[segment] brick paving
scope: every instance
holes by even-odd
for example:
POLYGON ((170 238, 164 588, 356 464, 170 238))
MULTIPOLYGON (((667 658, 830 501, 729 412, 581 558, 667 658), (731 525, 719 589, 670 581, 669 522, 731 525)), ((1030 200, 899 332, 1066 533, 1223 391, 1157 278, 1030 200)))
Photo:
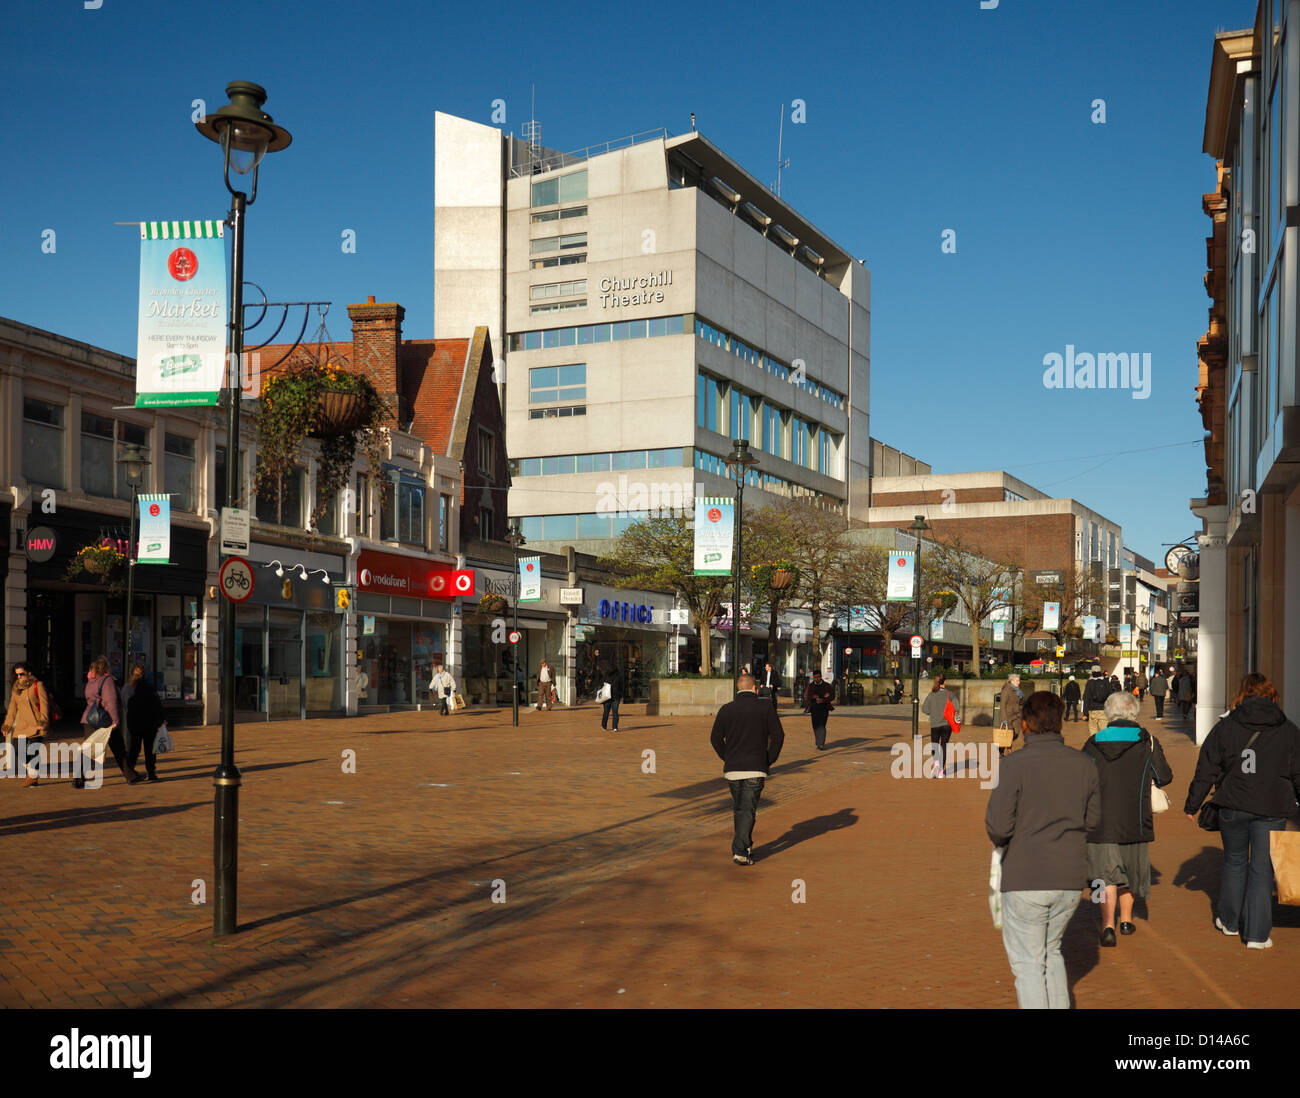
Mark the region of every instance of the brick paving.
MULTIPOLYGON (((981 825, 988 794, 976 780, 899 780, 890 776, 891 745, 911 740, 907 705, 836 711, 826 752, 815 752, 806 716, 783 709, 788 743, 760 806, 752 869, 730 864, 730 801, 707 739, 710 719, 647 717, 643 707, 625 707, 621 734, 601 733, 596 708, 524 713, 516 730, 507 711, 473 711, 444 719, 430 713, 238 726, 236 755, 242 771, 238 935, 213 940, 210 907, 191 902, 200 881, 212 897, 212 783, 220 739, 217 727, 176 732, 178 751, 161 759, 162 783, 128 786, 111 773, 100 790, 73 790, 69 782, 0 782, 0 834, 5 842, 0 937, 0 1005, 48 1007, 341 1006, 540 1007, 1014 1007, 1012 979, 986 904, 989 848, 981 825), (655 773, 643 772, 646 749, 654 750, 655 773), (343 772, 347 751, 355 752, 356 774, 343 772)), ((1158 818, 1150 905, 1137 905, 1137 934, 1102 952, 1090 903, 1082 903, 1065 938, 1072 987, 1079 1007, 1293 1007, 1300 998, 1300 910, 1280 907, 1272 951, 1250 951, 1212 929, 1212 907, 1221 859, 1218 844, 1178 812, 1196 757, 1188 728, 1170 721, 1156 727, 1175 771, 1174 810, 1158 818)), ((1086 739, 1081 725, 1066 725, 1070 743, 1086 739)), ((987 740, 989 729, 971 728, 962 737, 987 740)))

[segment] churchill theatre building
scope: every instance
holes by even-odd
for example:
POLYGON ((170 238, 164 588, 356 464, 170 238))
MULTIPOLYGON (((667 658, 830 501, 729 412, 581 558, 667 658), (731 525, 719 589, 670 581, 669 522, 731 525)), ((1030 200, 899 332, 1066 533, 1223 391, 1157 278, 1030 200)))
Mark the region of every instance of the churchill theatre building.
POLYGON ((865 521, 869 502, 869 273, 862 264, 695 130, 673 137, 663 131, 572 153, 561 153, 440 112, 435 120, 435 333, 461 331, 471 321, 490 325, 512 469, 509 509, 533 549, 605 553, 623 528, 651 509, 690 507, 695 495, 733 494, 724 463, 735 438, 746 438, 759 463, 750 470, 747 501, 758 505, 807 496, 865 521))

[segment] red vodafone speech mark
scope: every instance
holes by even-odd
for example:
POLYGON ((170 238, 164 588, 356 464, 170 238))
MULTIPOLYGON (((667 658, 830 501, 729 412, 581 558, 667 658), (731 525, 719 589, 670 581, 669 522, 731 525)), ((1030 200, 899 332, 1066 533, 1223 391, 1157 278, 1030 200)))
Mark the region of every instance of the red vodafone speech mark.
POLYGON ((707 513, 708 520, 711 522, 718 522, 721 517, 721 510, 715 507, 710 509, 707 513))
POLYGON ((167 264, 169 274, 177 281, 187 281, 193 278, 197 273, 198 267, 197 258, 194 252, 186 247, 178 247, 172 251, 168 257, 167 264))

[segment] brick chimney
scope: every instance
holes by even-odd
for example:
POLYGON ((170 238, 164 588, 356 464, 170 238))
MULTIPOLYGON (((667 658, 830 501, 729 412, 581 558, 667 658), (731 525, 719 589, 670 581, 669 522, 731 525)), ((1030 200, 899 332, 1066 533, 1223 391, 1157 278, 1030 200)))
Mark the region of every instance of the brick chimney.
POLYGON ((348 313, 352 323, 352 356, 354 369, 369 377, 396 417, 398 410, 398 394, 401 390, 399 372, 399 350, 402 339, 401 325, 404 318, 404 308, 395 302, 377 303, 371 294, 366 303, 349 305, 348 313))

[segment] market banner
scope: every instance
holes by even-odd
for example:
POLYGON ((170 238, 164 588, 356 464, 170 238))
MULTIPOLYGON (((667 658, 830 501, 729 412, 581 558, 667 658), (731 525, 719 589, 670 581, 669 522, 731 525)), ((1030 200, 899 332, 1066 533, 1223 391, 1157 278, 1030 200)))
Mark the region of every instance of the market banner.
POLYGON ((868 610, 866 606, 850 606, 847 614, 836 614, 836 624, 839 629, 846 632, 859 631, 864 632, 870 630, 868 610))
POLYGON ((174 407, 216 405, 223 382, 227 345, 227 301, 225 248, 222 221, 142 222, 135 407, 174 407))
POLYGON ((1060 604, 1056 602, 1044 602, 1043 623, 1042 627, 1044 631, 1051 632, 1059 629, 1059 618, 1060 604))
POLYGON ((994 590, 993 597, 996 603, 989 615, 991 623, 1008 623, 1011 619, 1010 593, 1006 588, 994 590))
POLYGON ((1121 624, 1119 628, 1119 640, 1122 647, 1126 648, 1130 645, 1132 638, 1132 628, 1130 624, 1121 624))
POLYGON ((694 522, 694 575, 730 576, 733 548, 734 500, 718 497, 702 497, 696 499, 694 522))
POLYGON ((998 620, 993 620, 993 641, 996 643, 1005 641, 1005 622, 998 620))
POLYGON ((139 539, 136 557, 137 563, 168 564, 170 551, 170 495, 165 493, 145 494, 138 495, 139 511, 139 539))
POLYGON ((519 558, 519 602, 534 602, 541 601, 542 595, 542 578, 540 564, 540 556, 519 558))
POLYGON ((1155 640, 1156 644, 1156 652, 1163 655, 1168 651, 1168 634, 1156 634, 1155 640))
POLYGON ((889 564, 887 590, 887 602, 909 602, 914 598, 915 556, 914 551, 895 551, 891 557, 889 564))
POLYGON ((944 640, 944 618, 938 618, 931 621, 931 640, 944 640))

